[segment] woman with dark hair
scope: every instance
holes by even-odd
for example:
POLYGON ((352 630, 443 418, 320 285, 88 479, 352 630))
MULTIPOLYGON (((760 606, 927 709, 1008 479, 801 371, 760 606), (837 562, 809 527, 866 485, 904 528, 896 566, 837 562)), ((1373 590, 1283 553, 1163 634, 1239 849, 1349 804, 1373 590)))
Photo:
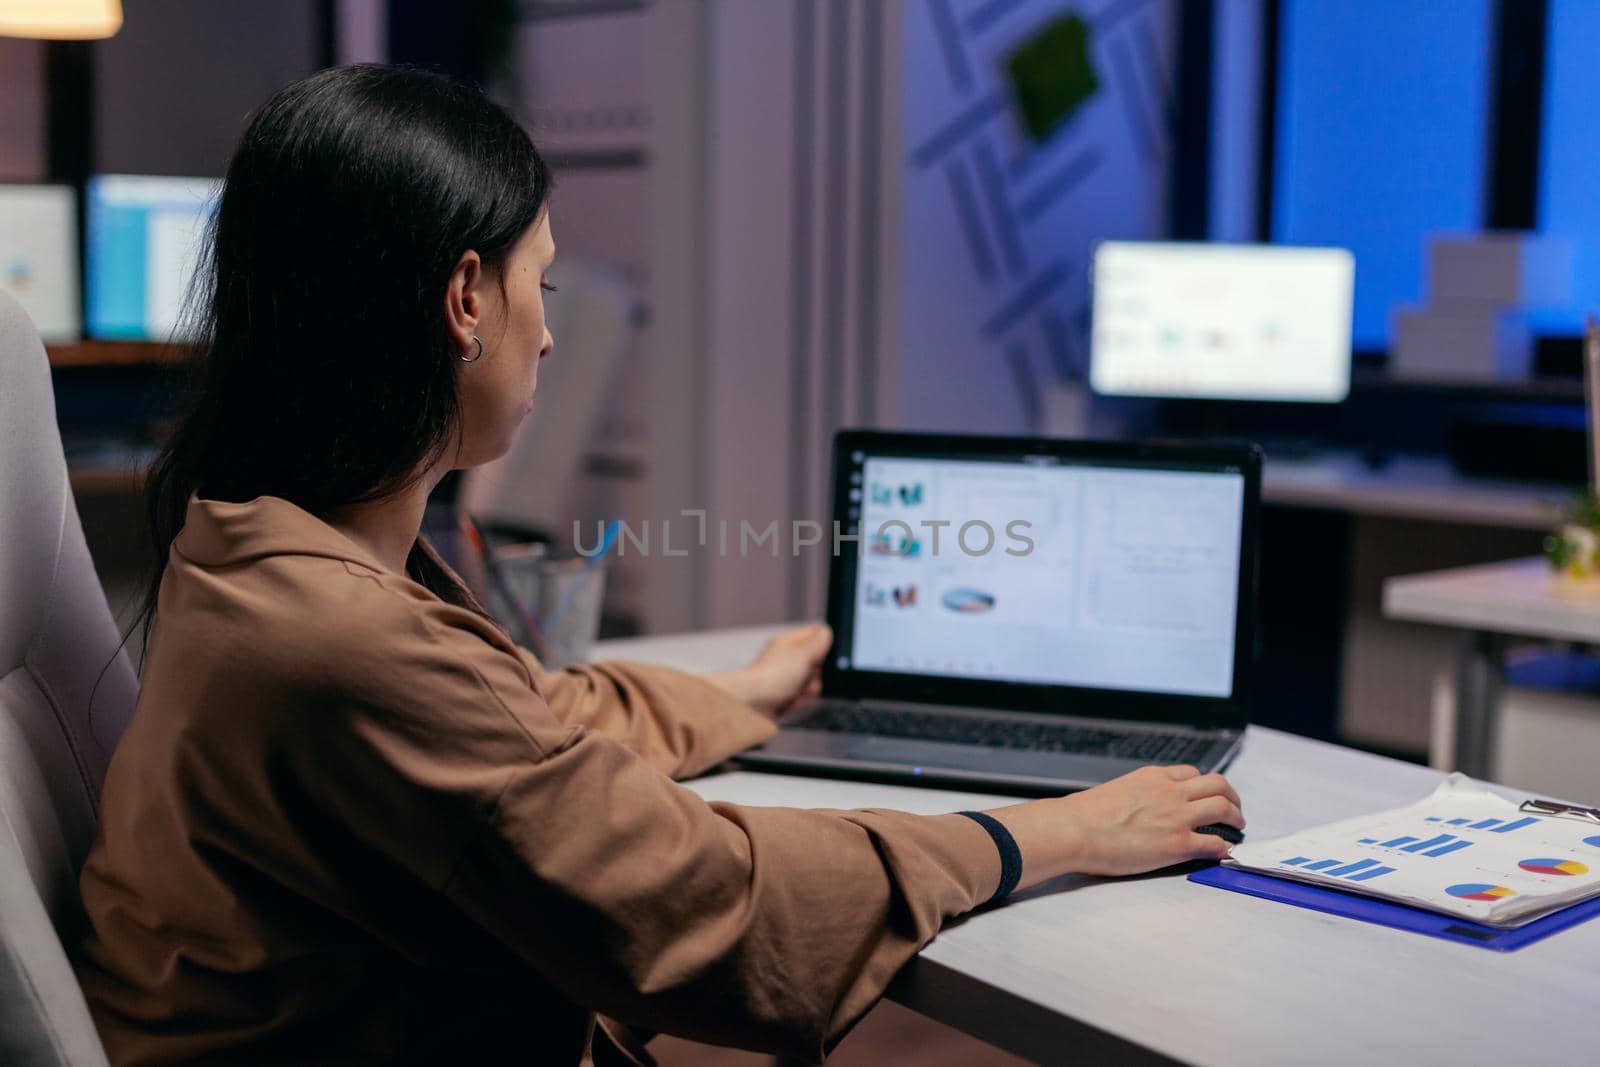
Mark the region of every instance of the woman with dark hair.
POLYGON ((159 566, 147 605, 154 614, 137 712, 113 759, 81 888, 91 926, 78 967, 112 1063, 582 1062, 638 1055, 636 1029, 820 1058, 879 997, 892 975, 953 915, 1067 871, 1121 875, 1220 852, 1227 846, 1194 827, 1243 819, 1228 783, 1187 768, 1150 768, 1091 791, 970 816, 768 809, 709 804, 673 783, 771 735, 773 714, 812 686, 829 634, 805 627, 775 641, 749 668, 711 677, 619 663, 548 672, 495 625, 419 536, 425 500, 446 472, 499 457, 533 404, 539 362, 552 351, 540 292, 554 257, 547 169, 521 128, 479 93, 430 73, 370 66, 329 70, 280 91, 255 115, 230 164, 203 273, 202 373, 190 407, 152 474, 148 496, 159 566))

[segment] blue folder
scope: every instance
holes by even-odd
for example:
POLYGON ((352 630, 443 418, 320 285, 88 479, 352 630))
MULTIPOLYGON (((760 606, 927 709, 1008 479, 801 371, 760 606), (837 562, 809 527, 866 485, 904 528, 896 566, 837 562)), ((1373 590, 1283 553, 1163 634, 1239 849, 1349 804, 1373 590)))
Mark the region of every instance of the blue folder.
POLYGON ((1515 950, 1600 915, 1600 896, 1581 902, 1516 928, 1504 929, 1475 923, 1402 904, 1300 882, 1216 865, 1189 874, 1190 881, 1306 908, 1497 951, 1515 950))

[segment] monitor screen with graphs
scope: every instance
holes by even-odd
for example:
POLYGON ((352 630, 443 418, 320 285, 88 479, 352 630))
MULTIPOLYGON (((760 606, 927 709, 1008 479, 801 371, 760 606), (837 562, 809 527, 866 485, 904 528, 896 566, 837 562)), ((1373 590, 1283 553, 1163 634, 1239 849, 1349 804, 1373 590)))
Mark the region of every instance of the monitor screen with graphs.
POLYGON ((1145 242, 1104 242, 1094 257, 1091 386, 1106 395, 1269 401, 1338 402, 1347 397, 1350 381, 1355 259, 1347 249, 1208 243, 1145 242))
POLYGON ((0 184, 0 288, 18 301, 46 343, 76 341, 81 331, 76 200, 73 187, 62 185, 0 184))
POLYGON ((201 250, 205 227, 220 191, 220 179, 118 175, 92 177, 86 189, 87 326, 91 336, 104 339, 165 341, 178 336, 181 314, 201 250))

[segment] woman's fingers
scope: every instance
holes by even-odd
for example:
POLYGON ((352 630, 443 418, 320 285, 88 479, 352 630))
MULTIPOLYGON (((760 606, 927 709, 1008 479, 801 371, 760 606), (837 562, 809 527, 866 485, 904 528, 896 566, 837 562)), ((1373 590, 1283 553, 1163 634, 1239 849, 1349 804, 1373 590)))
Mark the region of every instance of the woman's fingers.
POLYGON ((1220 774, 1209 774, 1186 779, 1183 784, 1188 799, 1196 800, 1212 796, 1224 797, 1237 806, 1242 807, 1240 799, 1231 784, 1220 774))
POLYGON ((1225 797, 1219 795, 1202 798, 1191 803, 1187 813, 1188 821, 1197 826, 1220 822, 1243 830, 1245 823, 1242 811, 1237 804, 1225 797))
POLYGON ((1199 769, 1191 765, 1168 765, 1161 767, 1172 780, 1179 781, 1194 779, 1200 775, 1199 769))
POLYGON ((1190 835, 1191 859, 1212 859, 1219 860, 1228 855, 1232 847, 1230 843, 1224 839, 1215 835, 1194 833, 1190 835))

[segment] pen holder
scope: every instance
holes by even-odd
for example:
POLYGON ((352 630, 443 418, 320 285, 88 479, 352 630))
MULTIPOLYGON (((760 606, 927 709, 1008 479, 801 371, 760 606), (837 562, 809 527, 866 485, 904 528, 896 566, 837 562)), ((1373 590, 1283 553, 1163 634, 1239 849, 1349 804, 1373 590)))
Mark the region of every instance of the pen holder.
POLYGON ((606 577, 606 562, 600 558, 549 555, 542 544, 506 546, 495 550, 496 566, 514 603, 507 603, 502 591, 491 584, 485 605, 509 633, 537 656, 545 668, 553 670, 587 659, 598 634, 606 577))

